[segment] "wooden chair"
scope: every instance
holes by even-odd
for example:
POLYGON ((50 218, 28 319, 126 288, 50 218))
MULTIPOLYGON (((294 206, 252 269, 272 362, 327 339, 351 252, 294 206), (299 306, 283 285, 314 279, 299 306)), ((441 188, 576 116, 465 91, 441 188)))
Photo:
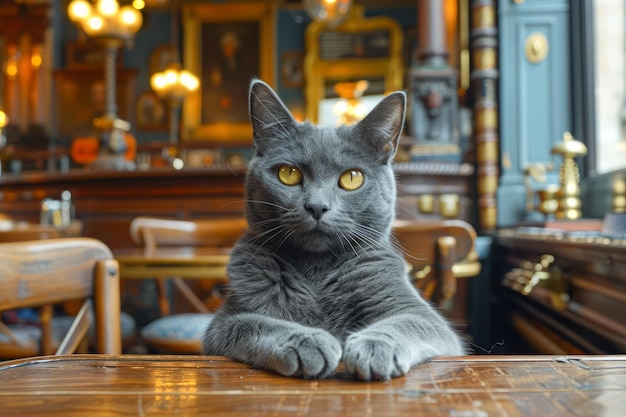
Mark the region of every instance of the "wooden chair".
POLYGON ((67 237, 81 237, 83 226, 81 221, 74 221, 68 226, 62 229, 57 228, 52 225, 47 225, 34 223, 9 221, 4 223, 0 222, 0 242, 9 242, 26 241, 67 237))
MULTIPOLYGON (((141 332, 142 338, 149 347, 172 353, 200 353, 200 341, 202 333, 206 328, 213 316, 207 304, 196 295, 182 278, 174 276, 168 277, 156 277, 159 307, 162 317, 153 321, 143 328, 141 332), (186 314, 171 314, 171 308, 167 295, 166 280, 170 280, 176 289, 196 312, 186 314)), ((243 218, 225 218, 186 220, 159 218, 140 216, 131 221, 130 234, 133 242, 144 247, 147 252, 157 248, 180 247, 207 247, 228 248, 233 246, 236 241, 247 228, 247 221, 243 218)), ((227 282, 225 276, 223 282, 227 282)), ((211 284, 216 282, 212 279, 211 284)))
POLYGON ((0 358, 13 358, 40 355, 73 353, 81 346, 93 322, 95 326, 95 350, 100 353, 119 354, 122 350, 120 322, 120 292, 118 264, 108 247, 100 241, 89 238, 64 238, 8 243, 0 243, 0 313, 23 308, 39 308, 39 334, 21 332, 21 327, 0 323, 0 358), (68 329, 67 333, 57 345, 54 340, 52 319, 55 312, 54 306, 65 302, 83 299, 83 304, 68 329))
POLYGON ((467 297, 466 278, 476 276, 480 272, 481 266, 474 248, 476 233, 472 226, 466 222, 461 220, 424 221, 404 220, 395 220, 393 224, 393 234, 398 246, 404 253, 416 286, 422 292, 424 296, 437 304, 447 316, 462 324, 466 323, 467 297))

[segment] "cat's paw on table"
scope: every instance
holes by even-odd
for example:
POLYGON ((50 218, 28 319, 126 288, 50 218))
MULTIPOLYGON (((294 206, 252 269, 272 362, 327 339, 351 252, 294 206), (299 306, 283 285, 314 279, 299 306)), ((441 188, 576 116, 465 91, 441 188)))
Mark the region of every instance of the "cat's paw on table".
POLYGON ((356 375, 360 379, 367 381, 378 380, 386 381, 403 375, 407 373, 411 366, 411 354, 409 350, 388 338, 377 335, 365 334, 356 334, 349 337, 346 342, 344 348, 343 362, 347 371, 356 375))
POLYGON ((309 333, 291 335, 286 342, 278 346, 271 364, 272 368, 277 372, 286 376, 296 376, 308 379, 323 379, 328 377, 334 373, 340 361, 342 354, 342 350, 340 342, 328 332, 321 330, 317 330, 309 333))

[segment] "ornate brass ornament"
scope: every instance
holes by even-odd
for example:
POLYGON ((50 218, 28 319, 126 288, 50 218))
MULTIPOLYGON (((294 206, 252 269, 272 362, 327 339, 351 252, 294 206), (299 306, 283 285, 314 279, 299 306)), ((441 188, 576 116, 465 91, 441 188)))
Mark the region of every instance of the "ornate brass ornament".
POLYGON ((528 36, 525 42, 525 54, 526 58, 530 63, 535 64, 539 63, 545 60, 548 54, 549 50, 549 45, 548 40, 544 34, 539 32, 534 32, 528 36))
POLYGON ((551 153, 561 155, 563 159, 559 174, 561 186, 558 195, 559 201, 556 213, 556 219, 562 219, 574 220, 582 217, 580 194, 580 176, 578 166, 575 160, 576 157, 587 155, 587 147, 581 141, 575 140, 571 133, 566 131, 563 135, 563 141, 558 143, 551 149, 551 153))

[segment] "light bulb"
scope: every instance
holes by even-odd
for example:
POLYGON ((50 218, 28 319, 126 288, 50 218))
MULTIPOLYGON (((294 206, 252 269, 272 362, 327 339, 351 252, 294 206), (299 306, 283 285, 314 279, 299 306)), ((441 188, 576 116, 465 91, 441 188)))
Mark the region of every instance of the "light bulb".
POLYGON ((158 73, 153 74, 151 77, 150 82, 152 89, 158 92, 165 87, 166 81, 164 76, 163 73, 158 72, 158 73))
POLYGON ((185 86, 188 91, 192 91, 196 90, 199 86, 199 81, 197 77, 188 71, 186 70, 182 70, 180 74, 180 82, 185 86))
POLYGON ((117 0, 98 0, 96 7, 100 15, 108 17, 112 17, 117 13, 119 9, 119 5, 117 0))
POLYGON ((131 6, 128 5, 121 7, 118 19, 121 25, 126 28, 132 33, 137 32, 141 28, 143 21, 143 17, 141 13, 137 10, 131 6))
POLYGON ((92 14, 92 7, 90 3, 85 0, 74 0, 69 3, 68 9, 68 15, 71 21, 76 23, 81 21, 85 19, 92 14))

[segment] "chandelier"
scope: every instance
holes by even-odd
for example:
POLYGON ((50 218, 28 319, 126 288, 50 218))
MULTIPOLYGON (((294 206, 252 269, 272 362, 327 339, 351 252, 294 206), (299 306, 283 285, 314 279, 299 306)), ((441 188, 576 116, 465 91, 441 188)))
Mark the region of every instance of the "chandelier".
MULTIPOLYGON (((170 111, 169 120, 170 127, 169 132, 169 141, 170 145, 177 145, 179 141, 179 112, 185 98, 191 93, 199 88, 200 82, 197 76, 187 70, 182 68, 180 61, 180 57, 178 41, 179 25, 180 5, 176 2, 172 8, 171 17, 172 21, 171 26, 172 33, 171 40, 172 47, 175 52, 167 68, 151 75, 150 82, 151 88, 162 98, 168 102, 170 111)), ((164 149, 164 154, 174 156, 173 160, 180 159, 175 157, 178 152, 175 146, 164 149)))
POLYGON ((143 21, 142 15, 138 10, 131 6, 127 5, 120 7, 117 0, 100 0, 94 5, 85 0, 72 0, 68 7, 68 15, 71 21, 83 29, 86 34, 93 38, 99 38, 116 39, 126 42, 129 47, 136 32, 141 28, 143 21))

